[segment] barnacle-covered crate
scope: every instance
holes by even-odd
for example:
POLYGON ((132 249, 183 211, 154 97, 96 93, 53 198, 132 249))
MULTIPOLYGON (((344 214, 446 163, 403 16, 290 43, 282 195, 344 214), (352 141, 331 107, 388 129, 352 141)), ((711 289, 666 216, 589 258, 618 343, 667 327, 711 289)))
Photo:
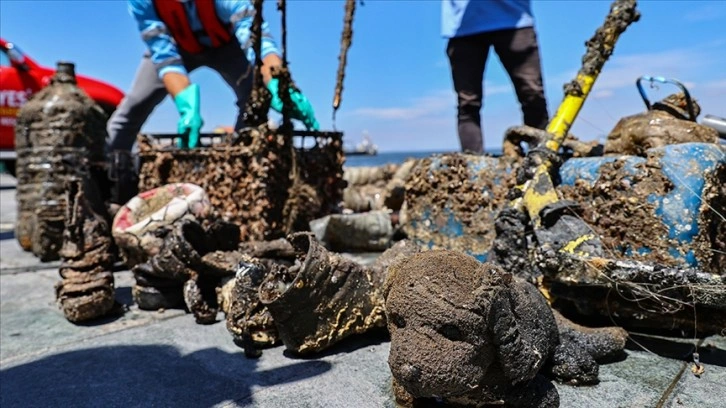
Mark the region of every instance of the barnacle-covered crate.
POLYGON ((343 166, 345 159, 342 140, 343 132, 296 131, 294 139, 296 155, 300 171, 300 177, 302 181, 314 187, 318 194, 321 204, 319 216, 323 216, 331 213, 338 212, 343 195, 343 190, 346 186, 343 176, 343 166))
POLYGON ((295 136, 291 139, 265 127, 261 127, 234 134, 223 135, 211 134, 212 144, 194 149, 179 149, 175 145, 148 135, 139 135, 140 165, 139 190, 144 191, 170 183, 185 182, 196 184, 205 189, 213 206, 224 219, 240 224, 241 240, 266 240, 284 236, 287 232, 284 210, 290 196, 289 192, 295 177, 313 187, 321 204, 310 217, 318 217, 335 211, 342 198, 343 172, 342 132, 295 132, 295 136), (294 165, 299 170, 293 171, 294 165))

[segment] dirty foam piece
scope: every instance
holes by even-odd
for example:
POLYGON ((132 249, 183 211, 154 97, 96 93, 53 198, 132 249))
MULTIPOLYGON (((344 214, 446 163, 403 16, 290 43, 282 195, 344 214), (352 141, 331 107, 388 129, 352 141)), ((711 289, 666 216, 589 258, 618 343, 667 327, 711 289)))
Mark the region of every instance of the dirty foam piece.
POLYGON ((577 325, 551 310, 541 293, 531 284, 508 273, 493 263, 482 263, 463 253, 445 250, 433 250, 398 259, 389 267, 384 289, 386 314, 391 340, 389 365, 393 375, 395 397, 401 403, 416 406, 415 402, 436 399, 446 403, 468 406, 503 403, 515 406, 556 406, 557 396, 552 385, 542 376, 546 374, 562 382, 579 385, 598 383, 599 366, 596 359, 605 360, 621 354, 628 334, 618 327, 588 328, 577 325))
POLYGON ((555 387, 537 373, 553 354, 558 342, 556 324, 547 304, 530 284, 513 280, 511 276, 492 264, 482 264, 472 257, 454 251, 434 250, 422 252, 393 264, 389 269, 384 292, 389 331, 391 335, 391 349, 388 362, 392 372, 397 401, 416 406, 417 400, 438 399, 445 403, 472 406, 507 403, 517 406, 558 406, 559 400, 555 387))

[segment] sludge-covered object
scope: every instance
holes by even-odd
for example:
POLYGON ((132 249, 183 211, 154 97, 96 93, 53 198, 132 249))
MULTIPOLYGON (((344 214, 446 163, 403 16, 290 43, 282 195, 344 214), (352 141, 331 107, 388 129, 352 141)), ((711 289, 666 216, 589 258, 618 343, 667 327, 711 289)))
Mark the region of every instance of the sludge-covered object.
MULTIPOLYGON (((642 113, 622 118, 608 135, 604 148, 605 154, 617 154, 645 156, 648 149, 662 147, 667 145, 692 142, 709 143, 718 143, 718 132, 714 129, 695 122, 695 118, 689 119, 686 96, 682 93, 670 95, 653 105, 652 109, 642 113)), ((692 103, 695 117, 700 114, 700 107, 694 99, 692 103)))
POLYGON ((112 232, 121 254, 126 264, 129 268, 146 261, 152 256, 158 253, 163 239, 159 231, 186 216, 196 219, 204 217, 210 210, 210 204, 206 192, 199 186, 188 183, 174 183, 146 191, 134 197, 119 210, 114 217, 112 228, 112 232))
POLYGON ((590 257, 583 261, 575 257, 557 257, 545 271, 544 284, 556 300, 555 305, 563 310, 575 310, 580 314, 615 322, 627 328, 669 330, 704 335, 721 333, 726 324, 726 259, 723 254, 726 221, 723 216, 726 205, 726 156, 722 148, 713 144, 688 143, 647 150, 647 157, 626 156, 570 160, 560 169, 563 185, 558 188, 563 196, 583 203, 580 216, 594 229, 604 244, 607 258, 590 257))
POLYGON ((389 211, 371 211, 366 213, 352 214, 333 214, 310 222, 310 229, 315 235, 316 239, 323 243, 328 248, 336 252, 355 251, 382 251, 390 246, 394 231, 389 211))
POLYGON ((511 276, 492 265, 483 264, 460 252, 434 250, 422 252, 392 266, 386 279, 384 292, 386 313, 391 340, 391 348, 388 360, 393 379, 393 388, 396 400, 410 406, 438 398, 441 402, 458 406, 480 406, 497 403, 510 406, 559 407, 559 397, 554 385, 539 372, 553 355, 558 344, 557 326, 547 304, 530 284, 513 281, 511 276))
POLYGON ((22 248, 28 251, 32 250, 35 242, 35 255, 45 252, 42 257, 49 260, 54 258, 63 242, 57 240, 58 234, 62 235, 64 210, 63 199, 52 199, 63 196, 67 182, 76 177, 74 167, 81 166, 81 162, 86 156, 86 149, 69 147, 38 147, 18 151, 16 197, 18 205, 18 218, 16 224, 15 235, 22 248), (38 211, 46 216, 43 223, 46 231, 42 233, 36 229, 38 211), (46 249, 40 241, 45 241, 46 249), (49 234, 49 227, 53 227, 49 234))
MULTIPOLYGON (((243 256, 232 251, 218 251, 219 247, 215 244, 220 238, 213 236, 228 229, 204 228, 189 214, 171 224, 158 226, 154 232, 161 240, 158 251, 145 262, 135 266, 132 270, 137 281, 132 290, 134 299, 141 309, 149 310, 181 306, 182 300, 199 324, 207 324, 215 322, 218 308, 216 290, 223 278, 234 273, 233 268, 243 256)), ((239 235, 235 234, 235 245, 239 235)))
POLYGON ((271 315, 266 306, 259 301, 259 288, 267 275, 286 273, 281 265, 276 265, 269 268, 254 258, 248 256, 238 263, 233 277, 226 281, 218 290, 218 300, 221 310, 226 314, 226 327, 231 334, 236 344, 244 348, 247 357, 257 357, 261 354, 258 349, 278 344, 279 336, 271 315))
POLYGON ((403 230, 409 238, 424 246, 436 249, 446 248, 467 253, 480 260, 486 260, 495 235, 494 222, 496 215, 508 202, 507 195, 515 184, 515 175, 508 161, 502 159, 484 156, 461 154, 446 154, 418 160, 408 177, 405 195, 405 212, 401 217, 403 230))
POLYGON ((64 241, 60 253, 63 262, 59 270, 62 280, 55 285, 56 297, 67 319, 72 322, 88 321, 105 315, 112 309, 115 303, 114 279, 112 273, 114 259, 113 242, 110 231, 110 221, 97 187, 92 179, 86 175, 80 179, 70 180, 68 184, 65 220, 64 241))
POLYGON ((386 182, 391 179, 397 168, 397 165, 385 165, 381 166, 367 166, 347 167, 345 168, 343 177, 349 186, 376 185, 385 185, 386 182))
POLYGON ((646 157, 630 156, 614 156, 572 159, 565 162, 560 170, 561 184, 558 188, 563 197, 580 204, 584 221, 593 228, 614 259, 629 259, 654 262, 666 266, 688 266, 718 274, 726 273, 726 257, 723 252, 726 245, 726 222, 723 211, 726 199, 722 187, 726 182, 726 151, 716 144, 686 143, 647 150, 646 157))
POLYGON ((383 291, 388 326, 391 337, 391 349, 388 361, 392 373, 394 393, 398 402, 408 406, 435 401, 456 406, 484 406, 488 404, 529 407, 557 407, 558 396, 554 387, 542 374, 547 371, 559 380, 579 385, 597 383, 599 369, 596 360, 610 358, 622 353, 627 335, 624 330, 612 327, 592 329, 576 325, 559 315, 554 315, 543 297, 534 286, 516 278, 493 263, 480 263, 474 258, 458 252, 443 250, 421 252, 394 262, 389 268, 383 291))
POLYGON ((181 149, 156 143, 149 136, 139 135, 141 165, 140 178, 140 190, 146 190, 169 183, 186 182, 197 184, 207 191, 211 203, 222 219, 239 224, 242 241, 269 240, 284 236, 288 221, 283 216, 293 182, 291 172, 295 155, 300 181, 312 187, 317 194, 318 207, 321 216, 336 208, 342 197, 342 134, 337 132, 303 132, 303 143, 310 138, 314 139, 313 146, 293 147, 294 138, 287 137, 263 125, 257 128, 242 129, 230 140, 209 146, 192 149, 181 149))
POLYGON ((409 159, 399 166, 389 165, 374 167, 358 167, 346 168, 345 176, 348 181, 348 185, 343 192, 343 204, 344 208, 357 212, 375 211, 385 209, 396 211, 400 210, 404 201, 405 183, 411 170, 416 163, 415 159, 409 159), (368 184, 361 184, 364 180, 368 184))
POLYGON ((63 221, 66 206, 64 185, 71 175, 75 175, 76 169, 72 163, 87 159, 91 166, 103 166, 106 134, 104 113, 76 84, 74 64, 60 61, 50 84, 37 93, 20 109, 15 130, 15 146, 18 158, 17 172, 18 188, 16 198, 19 210, 16 226, 16 236, 22 248, 30 250, 43 261, 55 260, 62 245, 63 221))
POLYGON ((726 276, 702 272, 692 268, 667 267, 653 263, 590 257, 584 260, 571 257, 559 256, 552 259, 558 264, 556 268, 545 271, 543 283, 554 300, 554 307, 575 314, 588 317, 588 321, 598 321, 608 324, 613 322, 630 330, 647 330, 666 331, 682 336, 722 334, 726 323, 726 276))
POLYGON ((343 204, 345 208, 357 213, 372 211, 382 210, 385 206, 384 202, 386 194, 385 188, 374 185, 363 185, 361 186, 347 186, 343 192, 343 204))
MULTIPOLYGON (((668 265, 695 266, 714 273, 722 273, 726 268, 723 215, 724 211, 724 148, 716 144, 685 143, 649 150, 647 158, 632 156, 614 156, 568 159, 559 170, 561 185, 558 190, 562 197, 573 201, 581 206, 585 220, 601 238, 604 244, 616 258, 653 261, 668 265)), ((437 157, 419 160, 407 185, 406 210, 401 222, 408 237, 430 247, 460 250, 481 260, 487 258, 495 233, 494 218, 507 202, 506 197, 514 181, 513 175, 506 162, 487 157, 458 155, 453 157, 437 157)))
POLYGON ((296 250, 297 262, 282 274, 271 274, 266 277, 259 289, 260 300, 268 309, 274 321, 281 339, 287 349, 300 354, 309 354, 322 351, 348 336, 386 325, 383 309, 382 287, 386 267, 398 257, 416 252, 418 248, 410 243, 403 241, 382 254, 374 265, 365 267, 339 255, 328 251, 309 233, 297 233, 287 238, 296 250))

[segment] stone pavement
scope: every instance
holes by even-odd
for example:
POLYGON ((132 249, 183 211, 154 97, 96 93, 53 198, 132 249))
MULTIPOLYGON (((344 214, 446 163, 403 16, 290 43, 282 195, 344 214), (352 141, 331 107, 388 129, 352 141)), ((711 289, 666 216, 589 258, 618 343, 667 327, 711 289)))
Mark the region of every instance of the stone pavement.
MULTIPOLYGON (((56 264, 42 264, 20 249, 12 235, 15 205, 11 178, 0 174, 1 231, 0 242, 0 407, 60 406, 169 406, 198 407, 221 406, 280 407, 393 407, 387 358, 389 346, 385 332, 352 338, 317 358, 300 358, 287 354, 282 346, 265 350, 260 359, 247 359, 239 348, 234 345, 220 314, 218 323, 206 326, 195 324, 193 317, 182 310, 140 311, 132 304, 130 288, 134 280, 128 270, 115 273, 118 301, 129 307, 125 315, 85 325, 74 325, 65 320, 55 303, 53 285, 59 278, 56 264)), ((623 360, 601 366, 599 385, 588 387, 574 387, 558 384, 562 407, 687 407, 702 408, 726 406, 726 337, 715 336, 701 341, 699 351, 706 372, 699 378, 691 374, 689 361, 693 348, 693 340, 632 336, 651 351, 644 351, 634 343, 623 360)))

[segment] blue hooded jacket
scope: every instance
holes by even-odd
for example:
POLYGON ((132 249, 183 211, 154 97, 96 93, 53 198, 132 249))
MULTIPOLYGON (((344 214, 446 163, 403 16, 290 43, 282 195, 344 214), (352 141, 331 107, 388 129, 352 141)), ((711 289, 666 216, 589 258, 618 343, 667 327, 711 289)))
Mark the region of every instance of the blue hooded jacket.
MULTIPOLYGON (((128 8, 131 15, 136 19, 140 33, 150 52, 152 61, 156 66, 160 78, 169 72, 187 73, 177 46, 168 30, 157 14, 152 0, 129 0, 128 8)), ((248 61, 253 62, 255 57, 250 40, 252 22, 255 12, 254 8, 249 0, 213 0, 218 18, 224 23, 231 25, 233 33, 246 54, 248 61)), ((271 53, 280 54, 278 49, 270 33, 268 24, 264 22, 262 28, 261 59, 271 53)), ((184 4, 191 29, 195 32, 203 32, 202 24, 198 17, 194 1, 178 0, 184 4)), ((202 36, 197 39, 201 44, 211 46, 211 41, 206 36, 202 36)))

